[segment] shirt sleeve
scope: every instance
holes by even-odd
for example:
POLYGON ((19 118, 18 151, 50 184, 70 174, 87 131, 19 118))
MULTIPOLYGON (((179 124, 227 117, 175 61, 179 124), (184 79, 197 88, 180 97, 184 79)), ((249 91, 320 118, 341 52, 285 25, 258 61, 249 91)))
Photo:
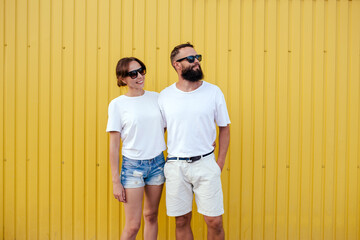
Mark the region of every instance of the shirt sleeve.
POLYGON ((160 94, 158 98, 158 103, 162 118, 162 123, 164 128, 168 127, 167 126, 167 124, 164 111, 163 108, 161 93, 160 94))
POLYGON ((230 124, 230 120, 229 115, 227 109, 226 102, 223 94, 219 88, 217 92, 215 95, 216 96, 215 103, 216 107, 215 112, 215 120, 216 124, 220 127, 224 127, 230 124))
POLYGON ((120 113, 118 108, 115 102, 113 101, 109 104, 108 111, 108 121, 107 125, 106 132, 116 131, 121 133, 122 126, 121 123, 120 113))

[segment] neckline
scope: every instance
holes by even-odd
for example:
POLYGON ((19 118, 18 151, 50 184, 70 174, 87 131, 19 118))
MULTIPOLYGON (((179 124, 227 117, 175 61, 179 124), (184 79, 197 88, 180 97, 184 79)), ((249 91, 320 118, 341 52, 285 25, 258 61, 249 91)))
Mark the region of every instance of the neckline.
POLYGON ((200 91, 198 90, 204 87, 202 86, 204 86, 206 82, 202 80, 201 79, 202 84, 197 88, 191 91, 187 92, 188 91, 183 91, 178 88, 177 87, 175 82, 173 85, 176 91, 181 92, 179 93, 189 94, 194 93, 198 91, 200 91))
POLYGON ((147 91, 145 89, 144 92, 142 95, 136 96, 128 96, 124 94, 125 95, 121 95, 129 99, 137 99, 142 97, 146 95, 147 91))

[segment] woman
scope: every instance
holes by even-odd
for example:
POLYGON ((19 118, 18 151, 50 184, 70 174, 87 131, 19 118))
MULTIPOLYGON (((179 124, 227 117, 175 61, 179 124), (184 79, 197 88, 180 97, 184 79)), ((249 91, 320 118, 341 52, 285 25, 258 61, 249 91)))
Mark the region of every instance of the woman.
POLYGON ((165 161, 164 160, 163 152, 166 148, 164 137, 164 125, 158 105, 157 101, 158 97, 158 93, 143 90, 144 86, 146 68, 143 62, 136 58, 121 58, 116 66, 117 86, 127 86, 127 92, 111 101, 108 111, 108 117, 107 132, 110 132, 110 161, 112 176, 114 197, 119 201, 124 203, 125 215, 125 226, 120 239, 135 239, 138 231, 141 225, 142 203, 143 197, 145 192, 145 198, 143 214, 145 223, 144 232, 145 239, 156 239, 158 230, 158 208, 163 186, 165 180, 163 170, 165 161), (121 173, 119 177, 119 154, 120 138, 123 144, 121 152, 123 157, 121 173))

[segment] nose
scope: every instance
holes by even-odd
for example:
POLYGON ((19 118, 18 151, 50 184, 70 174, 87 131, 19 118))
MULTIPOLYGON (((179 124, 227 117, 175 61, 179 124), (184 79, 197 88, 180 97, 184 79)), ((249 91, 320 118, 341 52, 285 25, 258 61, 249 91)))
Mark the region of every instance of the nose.
POLYGON ((194 63, 197 63, 195 64, 200 65, 200 60, 199 62, 198 58, 195 58, 194 63))
POLYGON ((140 78, 140 79, 144 78, 144 76, 138 72, 137 73, 137 77, 135 78, 140 78))

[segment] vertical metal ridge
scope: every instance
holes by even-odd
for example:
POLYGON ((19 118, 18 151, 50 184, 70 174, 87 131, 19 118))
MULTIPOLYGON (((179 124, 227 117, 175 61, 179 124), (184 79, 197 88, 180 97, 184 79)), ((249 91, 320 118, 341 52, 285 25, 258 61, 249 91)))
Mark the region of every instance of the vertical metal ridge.
POLYGON ((346 139, 345 156, 346 160, 345 171, 346 178, 345 185, 346 183, 345 190, 346 195, 345 199, 345 235, 346 239, 349 239, 349 211, 350 199, 349 194, 350 196, 349 190, 350 186, 350 164, 351 160, 350 155, 350 123, 351 125, 350 117, 351 119, 350 110, 350 97, 351 63, 351 45, 352 33, 351 29, 352 25, 351 18, 351 6, 352 2, 350 0, 347 5, 348 9, 347 10, 347 50, 346 48, 347 59, 346 76, 347 74, 346 105, 346 139))
POLYGON ((75 101, 76 103, 75 94, 76 85, 75 83, 76 79, 75 64, 76 60, 75 56, 76 42, 75 38, 76 32, 76 4, 74 0, 72 8, 73 9, 72 16, 73 14, 72 42, 72 54, 73 52, 72 60, 73 64, 72 75, 73 80, 72 83, 72 118, 71 122, 72 126, 71 130, 72 132, 72 151, 71 155, 72 159, 71 168, 72 181, 71 185, 72 189, 71 194, 72 194, 71 198, 72 202, 71 201, 72 214, 71 218, 72 222, 72 228, 71 235, 72 239, 75 239, 75 210, 74 212, 75 206, 75 153, 75 148, 74 150, 75 142, 75 101))
MULTIPOLYGON (((255 176, 255 64, 256 55, 255 52, 255 42, 256 30, 255 32, 256 24, 256 6, 253 1, 252 4, 252 29, 251 38, 253 43, 252 46, 251 52, 252 56, 251 67, 251 135, 251 140, 252 150, 250 154, 251 155, 252 163, 252 175, 251 180, 252 184, 251 195, 251 214, 250 216, 251 220, 250 224, 251 230, 250 236, 252 240, 254 237, 254 192, 255 184, 254 180, 255 176)), ((229 87, 230 89, 230 83, 228 83, 229 87)))
POLYGON ((300 39, 299 60, 299 159, 299 213, 299 220, 298 224, 299 234, 299 238, 300 240, 301 232, 301 228, 302 206, 302 198, 303 200, 302 191, 302 183, 303 171, 302 166, 303 162, 302 155, 303 143, 302 145, 303 139, 303 86, 303 65, 302 61, 303 57, 303 26, 304 28, 303 19, 304 19, 303 14, 304 3, 302 0, 300 3, 300 39))
MULTIPOLYGON (((289 239, 289 232, 290 210, 290 191, 291 181, 290 183, 291 178, 290 173, 291 175, 290 167, 293 167, 290 165, 291 153, 291 116, 292 110, 291 112, 292 101, 291 97, 288 97, 287 112, 287 118, 288 116, 287 125, 288 123, 287 129, 288 133, 287 138, 288 143, 287 148, 287 154, 286 167, 288 168, 287 173, 286 181, 288 182, 286 190, 287 191, 286 202, 286 209, 287 207, 286 214, 286 239, 289 239)), ((292 13, 292 0, 288 0, 288 34, 287 38, 288 44, 288 52, 287 65, 288 63, 287 72, 287 92, 290 96, 291 90, 292 80, 291 76, 292 70, 292 43, 291 31, 292 29, 292 17, 291 19, 292 13)))
POLYGON ((312 239, 314 235, 313 231, 314 213, 314 185, 315 177, 314 179, 315 172, 314 168, 315 161, 314 157, 315 151, 314 152, 315 136, 315 132, 314 128, 315 124, 315 81, 319 81, 315 77, 315 72, 314 68, 316 51, 315 50, 316 40, 315 36, 316 24, 316 6, 315 1, 312 1, 312 5, 311 8, 312 12, 312 16, 311 47, 311 104, 311 127, 310 134, 311 138, 310 143, 311 141, 310 148, 310 164, 311 168, 310 179, 310 199, 311 203, 310 204, 310 235, 312 239))

